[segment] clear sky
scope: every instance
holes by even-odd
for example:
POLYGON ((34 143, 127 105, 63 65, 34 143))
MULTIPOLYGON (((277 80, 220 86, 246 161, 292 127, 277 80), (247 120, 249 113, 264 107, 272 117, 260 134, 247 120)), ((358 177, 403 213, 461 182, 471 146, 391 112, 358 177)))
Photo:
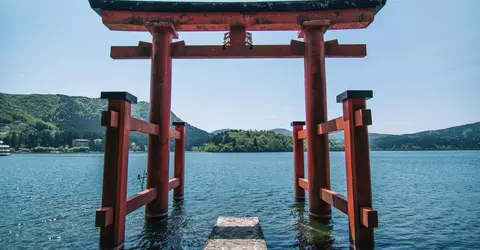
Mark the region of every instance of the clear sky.
MULTIPOLYGON (((329 118, 341 116, 341 105, 335 102, 336 95, 348 89, 372 89, 375 97, 366 103, 373 113, 373 124, 369 131, 383 133, 407 133, 440 128, 480 121, 480 0, 390 0, 367 29, 326 32, 326 39, 339 39, 340 43, 367 43, 367 57, 362 59, 327 59, 327 91, 329 118)), ((150 60, 114 60, 109 57, 110 45, 136 45, 139 40, 151 42, 151 34, 144 32, 111 32, 102 24, 101 18, 89 7, 88 0, 0 0, 0 93, 57 93, 79 96, 98 97, 103 90, 128 91, 144 101, 149 101, 150 60)), ((303 59, 224 59, 220 60, 173 60, 172 110, 179 117, 195 126, 208 131, 223 128, 257 129, 288 128, 291 120, 305 120, 303 59)), ((254 44, 288 44, 291 39, 296 39, 296 32, 253 32, 254 44)), ((209 33, 180 33, 180 38, 188 44, 207 44, 218 45, 222 44, 223 32, 209 33)))

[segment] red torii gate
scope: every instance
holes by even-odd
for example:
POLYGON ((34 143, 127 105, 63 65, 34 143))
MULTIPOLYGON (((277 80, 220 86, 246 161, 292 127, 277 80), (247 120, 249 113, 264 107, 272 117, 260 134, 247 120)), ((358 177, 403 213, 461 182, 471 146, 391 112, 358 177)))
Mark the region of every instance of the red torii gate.
POLYGON ((153 35, 152 43, 139 42, 138 46, 111 46, 112 59, 151 59, 151 74, 149 122, 141 121, 130 117, 130 102, 136 102, 136 97, 124 92, 102 92, 102 98, 109 99, 109 111, 102 113, 102 125, 107 126, 102 208, 97 210, 96 225, 101 228, 100 248, 122 248, 124 239, 125 215, 146 204, 146 219, 159 219, 168 215, 168 190, 175 189, 175 200, 183 199, 184 173, 185 127, 183 123, 176 123, 176 130, 170 130, 171 86, 172 59, 268 58, 304 58, 305 74, 306 128, 303 131, 304 122, 292 122, 294 132, 295 198, 304 200, 304 190, 308 190, 310 218, 316 220, 330 220, 332 206, 349 215, 350 241, 352 248, 373 247, 373 229, 377 224, 377 212, 372 208, 369 165, 367 125, 371 124, 370 110, 365 109, 365 100, 373 96, 371 91, 347 91, 336 98, 344 104, 344 116, 327 122, 325 58, 362 58, 366 56, 366 46, 362 44, 352 45, 340 45, 337 40, 323 41, 326 30, 366 28, 373 20, 375 15, 385 4, 387 0, 333 0, 266 2, 176 2, 119 0, 115 1, 89 0, 91 6, 102 18, 103 23, 111 30, 128 31, 148 31, 153 35), (127 199, 126 188, 128 153, 128 134, 131 130, 149 134, 148 145, 147 189, 127 199), (347 170, 347 198, 330 190, 328 132, 344 129, 347 170), (289 45, 253 45, 251 35, 248 31, 297 30, 299 38, 304 38, 304 42, 292 40, 289 45), (178 36, 177 31, 227 31, 222 45, 186 45, 183 41, 173 42, 178 36), (169 181, 169 140, 172 136, 175 140, 175 178, 169 181), (307 145, 308 180, 304 179, 302 138, 308 138, 307 145))

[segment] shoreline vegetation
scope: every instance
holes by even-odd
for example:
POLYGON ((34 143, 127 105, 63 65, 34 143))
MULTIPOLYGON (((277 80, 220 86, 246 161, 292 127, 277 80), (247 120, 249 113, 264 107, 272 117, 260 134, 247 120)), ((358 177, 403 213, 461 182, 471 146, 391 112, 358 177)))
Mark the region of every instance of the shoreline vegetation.
MULTIPOLYGON (((12 152, 54 153, 61 152, 100 152, 104 150, 104 144, 105 128, 100 125, 101 112, 107 108, 107 102, 101 99, 74 96, 33 94, 21 95, 0 93, 0 140, 11 148, 12 152)), ((256 130, 222 129, 209 133, 186 122, 186 150, 196 152, 292 152, 292 132, 286 129, 256 130)), ((369 133, 369 143, 371 151, 409 151, 432 150, 480 150, 480 122, 443 129, 400 135, 369 133)), ((130 135, 130 152, 147 152, 148 135, 133 131, 130 135)), ((132 106, 132 117, 143 120, 148 120, 149 104, 145 102, 139 102, 132 106)), ((329 134, 329 151, 343 151, 343 132, 329 134)), ((182 121, 175 114, 171 113, 171 121, 182 121)), ((169 149, 173 151, 173 139, 169 149)))

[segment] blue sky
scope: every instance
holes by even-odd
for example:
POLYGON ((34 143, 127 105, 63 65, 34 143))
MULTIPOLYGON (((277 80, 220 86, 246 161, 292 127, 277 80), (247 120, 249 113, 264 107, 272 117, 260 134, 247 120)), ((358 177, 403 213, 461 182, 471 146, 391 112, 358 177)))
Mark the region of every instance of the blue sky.
MULTIPOLYGON (((327 59, 327 91, 329 118, 341 116, 341 105, 335 102, 336 95, 348 89, 372 89, 375 97, 366 103, 373 113, 373 124, 369 131, 383 133, 407 133, 447 127, 480 121, 480 18, 478 14, 480 1, 474 0, 390 0, 367 29, 326 32, 326 40, 339 39, 340 43, 367 43, 367 57, 362 59, 327 59)), ((143 32, 111 32, 102 24, 101 19, 90 7, 87 0, 58 0, 32 1, 2 0, 0 4, 0 93, 57 93, 79 96, 98 97, 101 91, 111 90, 128 91, 144 101, 149 101, 150 60, 114 60, 109 57, 110 45, 136 45, 139 40, 151 41, 150 33, 143 32)), ((288 128, 291 120, 305 120, 303 59, 225 59, 221 60, 173 60, 172 111, 191 124, 208 131, 221 128, 266 129, 281 127, 288 128)), ((288 44, 291 39, 296 39, 296 32, 253 32, 254 44, 288 44)), ((180 33, 180 39, 189 44, 222 44, 223 32, 205 33, 180 33)))

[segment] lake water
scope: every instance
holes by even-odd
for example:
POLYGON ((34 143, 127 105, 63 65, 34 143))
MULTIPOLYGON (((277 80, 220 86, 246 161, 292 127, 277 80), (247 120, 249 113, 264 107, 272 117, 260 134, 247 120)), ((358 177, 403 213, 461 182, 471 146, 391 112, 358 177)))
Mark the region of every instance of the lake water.
MULTIPOLYGON (((169 219, 153 223, 145 223, 143 208, 127 216, 126 235, 126 249, 141 249, 155 247, 159 249, 202 249, 218 216, 258 216, 260 220, 269 249, 297 249, 348 248, 348 228, 346 215, 334 209, 331 225, 323 225, 308 221, 307 203, 295 203, 293 196, 293 153, 186 153, 186 174, 185 201, 176 204, 170 197, 169 219)), ((376 249, 474 249, 480 246, 480 151, 431 151, 427 152, 371 152, 371 170, 374 208, 379 211, 379 228, 375 229, 376 249)), ((0 249, 98 249, 99 229, 94 227, 95 209, 100 208, 103 167, 103 154, 17 154, 0 158, 0 249)), ((345 165, 343 152, 331 152, 331 175, 332 189, 345 195, 345 165)), ((130 154, 128 194, 132 195, 140 190, 140 182, 135 178, 146 168, 146 154, 130 154)))

